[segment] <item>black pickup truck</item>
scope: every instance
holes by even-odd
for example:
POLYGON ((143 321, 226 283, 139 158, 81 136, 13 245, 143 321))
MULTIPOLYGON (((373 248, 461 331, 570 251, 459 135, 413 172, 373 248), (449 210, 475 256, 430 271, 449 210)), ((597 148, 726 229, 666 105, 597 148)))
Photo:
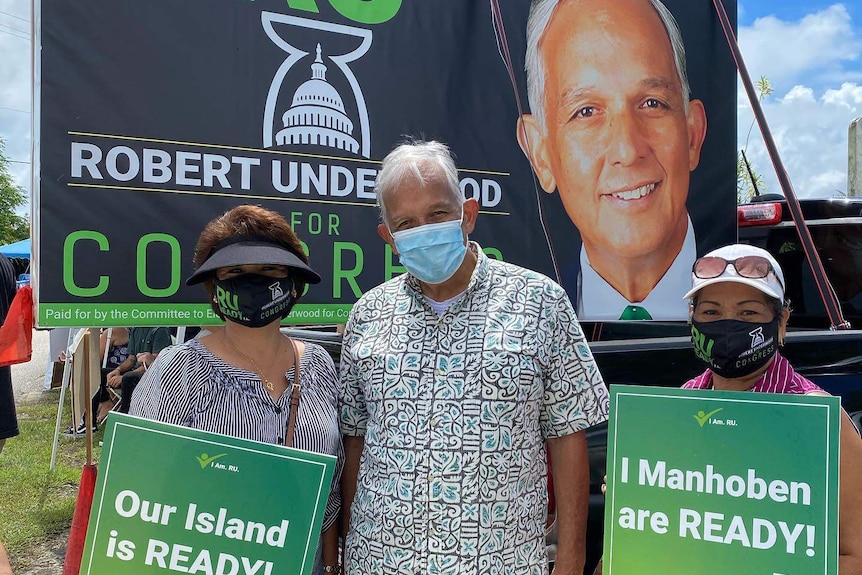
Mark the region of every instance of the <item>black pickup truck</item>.
MULTIPOLYGON (((786 344, 782 351, 797 371, 829 392, 842 398, 842 404, 858 426, 862 428, 862 330, 832 331, 793 223, 783 198, 772 196, 738 208, 738 240, 767 249, 776 257, 783 269, 792 310, 786 344)), ((684 322, 584 322, 583 327, 605 382, 609 385, 620 384, 677 387, 703 370, 693 354, 688 325, 684 322)), ((862 199, 801 200, 802 210, 824 266, 847 320, 855 327, 862 327, 862 199)), ((590 462, 590 509, 587 540, 587 574, 591 573, 601 554, 603 527, 604 499, 600 489, 606 465, 607 425, 600 425, 588 430, 590 462)), ((324 345, 338 363, 341 349, 340 335, 330 331, 290 330, 291 335, 324 345)), ((549 537, 549 554, 553 559, 555 540, 553 531, 549 537)))
MULTIPOLYGON (((758 201, 738 207, 738 241, 755 245, 770 251, 782 267, 792 311, 786 343, 782 353, 800 373, 834 395, 841 397, 843 407, 862 430, 862 329, 862 271, 862 198, 805 200, 800 202, 805 220, 845 317, 855 329, 832 331, 793 222, 782 196, 767 196, 758 201)), ((679 322, 657 323, 653 322, 600 324, 584 322, 585 333, 592 338, 591 348, 606 383, 677 387, 703 370, 693 354, 687 325, 679 322)), ((601 553, 604 516, 604 499, 600 490, 606 464, 607 426, 601 425, 588 430, 591 475, 587 570, 590 574, 601 553)))

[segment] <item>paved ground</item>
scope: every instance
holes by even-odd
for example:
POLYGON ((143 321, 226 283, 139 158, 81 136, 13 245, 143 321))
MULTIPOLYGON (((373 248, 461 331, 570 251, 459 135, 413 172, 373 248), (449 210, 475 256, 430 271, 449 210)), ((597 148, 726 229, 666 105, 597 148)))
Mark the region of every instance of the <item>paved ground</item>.
POLYGON ((13 387, 17 404, 38 399, 45 393, 43 388, 49 353, 49 330, 33 330, 33 354, 30 362, 19 364, 12 366, 12 373, 13 387))

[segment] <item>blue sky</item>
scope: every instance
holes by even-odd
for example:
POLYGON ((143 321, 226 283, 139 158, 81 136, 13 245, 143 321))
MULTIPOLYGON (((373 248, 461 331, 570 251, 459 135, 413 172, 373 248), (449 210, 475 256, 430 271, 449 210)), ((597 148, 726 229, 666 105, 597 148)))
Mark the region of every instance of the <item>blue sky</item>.
MULTIPOLYGON (((808 14, 822 10, 836 3, 825 0, 787 0, 783 1, 771 0, 748 0, 738 3, 739 19, 739 25, 751 25, 756 18, 769 15, 773 15, 783 20, 797 20, 808 14)), ((845 2, 844 5, 852 9, 851 4, 845 2)))
MULTIPOLYGON (((845 194, 847 187, 847 132, 850 121, 862 115, 862 0, 835 2, 820 0, 746 0, 738 4, 740 45, 753 78, 766 75, 776 91, 763 101, 763 107, 796 192, 800 197, 825 197, 845 194)), ((17 183, 30 190, 30 51, 29 34, 30 4, 28 0, 0 0, 0 135, 6 142, 6 155, 11 161, 10 170, 17 183)), ((747 147, 747 155, 764 179, 769 191, 780 191, 756 128, 747 147)), ((750 107, 740 87, 738 102, 739 147, 743 146, 752 118, 750 107)))
MULTIPOLYGON (((763 101, 763 108, 796 193, 801 197, 820 197, 839 196, 847 193, 847 135, 849 122, 862 115, 862 2, 832 2, 817 0, 791 0, 780 2, 769 0, 747 0, 738 4, 740 44, 751 75, 755 79, 763 75, 769 79, 775 91, 763 101)), ((771 192, 781 192, 756 127, 747 148, 747 155, 771 192)), ((743 147, 753 114, 740 86, 738 97, 738 144, 743 147)))

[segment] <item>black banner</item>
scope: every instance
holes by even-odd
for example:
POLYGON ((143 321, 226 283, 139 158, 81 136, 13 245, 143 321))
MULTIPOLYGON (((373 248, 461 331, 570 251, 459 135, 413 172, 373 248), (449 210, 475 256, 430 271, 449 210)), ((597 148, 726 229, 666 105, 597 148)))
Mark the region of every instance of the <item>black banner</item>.
MULTIPOLYGON (((206 0, 118 3, 105 0, 43 0, 39 8, 41 53, 38 71, 40 120, 39 184, 36 195, 38 325, 42 326, 143 325, 199 325, 217 323, 200 286, 186 287, 197 236, 208 220, 241 203, 255 203, 281 212, 307 246, 311 263, 325 280, 307 293, 289 320, 294 323, 341 323, 360 294, 404 270, 375 231, 379 218, 373 187, 380 160, 405 136, 442 140, 456 153, 464 195, 478 199, 481 212, 474 237, 489 255, 529 267, 561 280, 574 300, 578 300, 580 237, 557 193, 545 193, 517 139, 519 108, 529 113, 524 64, 528 0, 507 1, 502 7, 502 26, 495 28, 488 2, 456 0, 206 0), (509 47, 518 99, 500 49, 509 47)), ((709 127, 686 200, 700 253, 735 239, 735 71, 710 3, 666 2, 679 22, 687 54, 692 98, 702 100, 709 127)), ((664 189, 661 182, 650 193, 658 200, 664 189)))

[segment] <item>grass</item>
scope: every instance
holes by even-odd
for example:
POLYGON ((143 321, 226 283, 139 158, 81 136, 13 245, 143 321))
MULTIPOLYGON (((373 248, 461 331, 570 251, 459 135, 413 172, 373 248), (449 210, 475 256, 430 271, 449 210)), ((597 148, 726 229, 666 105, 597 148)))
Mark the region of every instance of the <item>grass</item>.
MULTIPOLYGON (((60 436, 55 469, 49 470, 59 390, 43 393, 38 402, 17 405, 20 435, 7 441, 0 457, 0 539, 6 547, 15 571, 29 565, 28 555, 45 540, 69 530, 74 511, 82 468, 86 461, 85 439, 60 436)), ((97 460, 99 452, 98 442, 103 434, 101 430, 94 435, 93 457, 97 460)), ((71 420, 68 393, 67 396, 63 424, 65 430, 71 420)))

